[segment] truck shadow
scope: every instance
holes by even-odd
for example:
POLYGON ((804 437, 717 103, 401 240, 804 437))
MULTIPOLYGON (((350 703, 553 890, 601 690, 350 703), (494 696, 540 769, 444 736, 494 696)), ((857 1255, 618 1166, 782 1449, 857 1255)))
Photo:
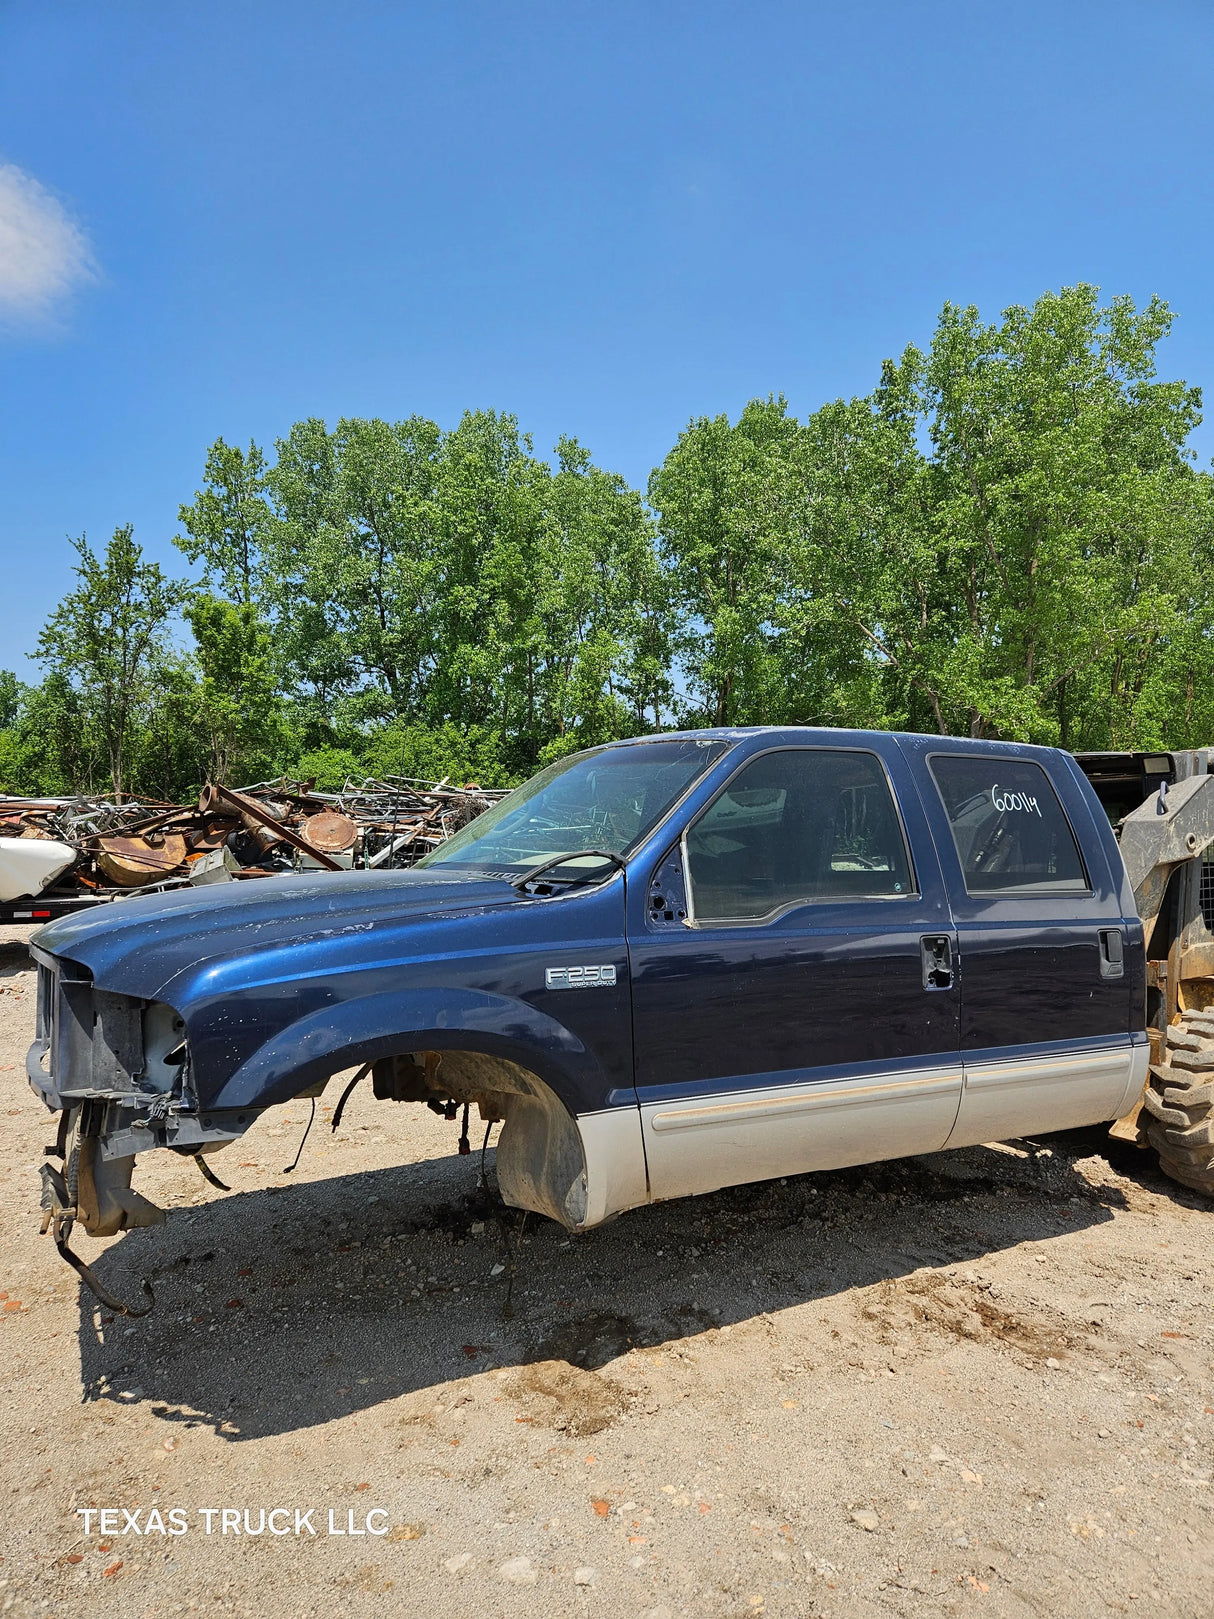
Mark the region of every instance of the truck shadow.
MULTIPOLYGON (((100 1254, 93 1269, 117 1296, 137 1300, 141 1276, 150 1276, 159 1298, 154 1312, 138 1321, 115 1318, 82 1290, 79 1339, 85 1400, 147 1405, 167 1423, 204 1424, 235 1441, 302 1429, 485 1369, 553 1360, 592 1372, 631 1348, 652 1347, 882 1282, 900 1285, 923 1268, 978 1261, 996 1251, 1101 1224, 1128 1205, 1126 1190, 1099 1173, 1107 1140, 1097 1130, 1037 1143, 1012 1143, 751 1185, 635 1211, 578 1238, 535 1216, 495 1218, 475 1192, 476 1159, 435 1158, 406 1166, 240 1194, 172 1214, 168 1226, 130 1233, 100 1254)), ((1187 1196, 1161 1178, 1152 1190, 1187 1196)))

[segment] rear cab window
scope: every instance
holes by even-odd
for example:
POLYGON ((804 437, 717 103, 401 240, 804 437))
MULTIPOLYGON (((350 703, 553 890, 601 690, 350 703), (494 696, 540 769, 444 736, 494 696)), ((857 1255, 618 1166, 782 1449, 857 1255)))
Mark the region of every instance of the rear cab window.
POLYGON ((1087 894, 1092 889, 1071 824, 1046 771, 1035 762, 1001 757, 935 754, 927 762, 946 813, 968 893, 976 897, 1087 894))

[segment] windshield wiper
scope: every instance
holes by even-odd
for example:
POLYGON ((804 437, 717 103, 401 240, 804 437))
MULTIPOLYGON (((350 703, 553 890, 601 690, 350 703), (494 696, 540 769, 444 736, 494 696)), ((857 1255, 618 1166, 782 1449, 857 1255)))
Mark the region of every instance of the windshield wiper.
MULTIPOLYGON (((524 872, 509 879, 512 886, 521 891, 544 872, 579 858, 594 857, 609 863, 619 871, 626 871, 626 862, 617 852, 598 849, 579 849, 551 856, 524 872)), ((583 873, 564 880, 571 886, 577 883, 600 879, 595 873, 583 873)))

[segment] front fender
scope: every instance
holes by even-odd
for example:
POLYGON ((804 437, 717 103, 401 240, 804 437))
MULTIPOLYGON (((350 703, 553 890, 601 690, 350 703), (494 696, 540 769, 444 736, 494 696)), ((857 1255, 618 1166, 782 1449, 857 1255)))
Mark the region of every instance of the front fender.
POLYGON ((552 1088, 572 1113, 600 1105, 607 1084, 598 1061, 585 1045, 561 1024, 522 1001, 475 990, 416 990, 382 992, 317 1009, 287 1026, 250 1055, 204 1103, 210 1109, 265 1107, 287 1100, 339 1070, 394 1054, 419 1050, 472 1049, 508 1059, 534 1072, 552 1088))

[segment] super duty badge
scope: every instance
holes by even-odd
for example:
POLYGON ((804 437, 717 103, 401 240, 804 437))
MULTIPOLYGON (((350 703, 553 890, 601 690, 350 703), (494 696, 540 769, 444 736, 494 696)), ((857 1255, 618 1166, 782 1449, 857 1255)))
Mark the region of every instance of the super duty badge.
POLYGON ((616 967, 612 964, 546 968, 546 987, 551 990, 584 988, 615 985, 617 981, 616 967))

